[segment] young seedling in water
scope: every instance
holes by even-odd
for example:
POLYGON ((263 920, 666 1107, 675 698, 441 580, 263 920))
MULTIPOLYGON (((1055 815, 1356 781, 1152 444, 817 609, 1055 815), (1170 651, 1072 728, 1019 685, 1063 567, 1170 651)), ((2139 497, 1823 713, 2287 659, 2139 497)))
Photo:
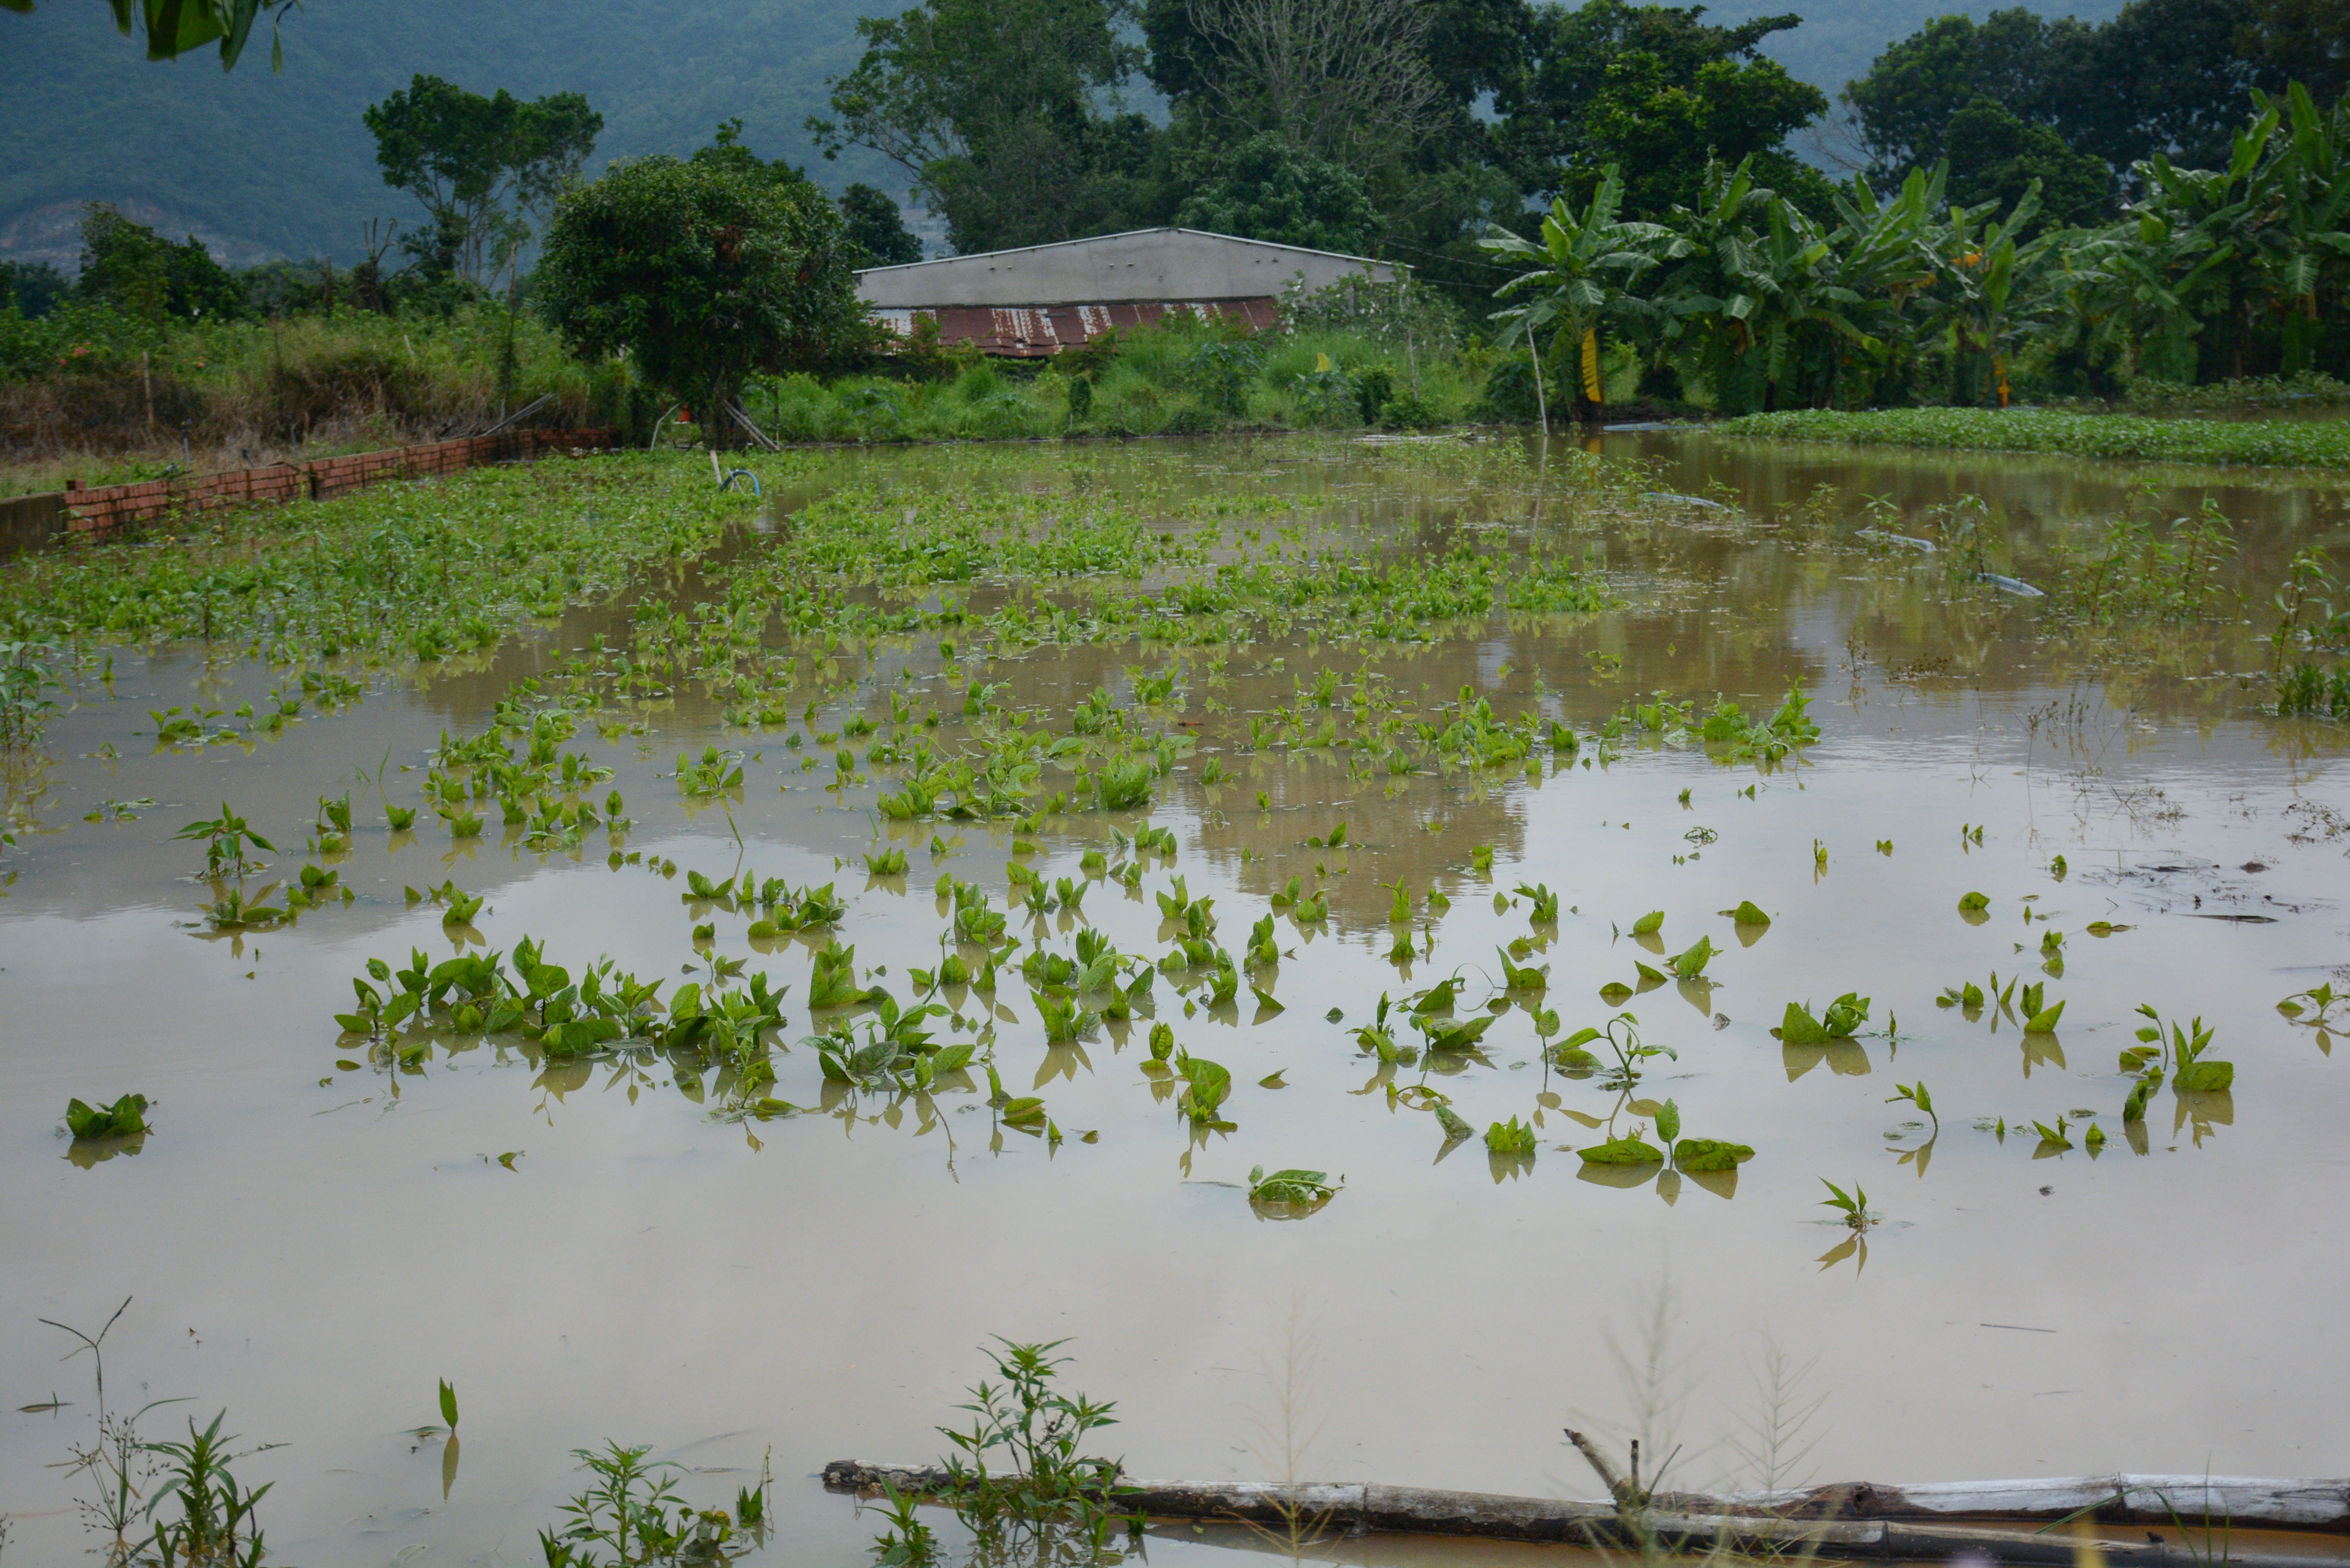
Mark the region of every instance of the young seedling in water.
POLYGON ((1849 1195, 1835 1184, 1820 1178, 1833 1196, 1820 1201, 1821 1205, 1835 1209, 1845 1216, 1844 1224, 1856 1231, 1864 1231, 1876 1221, 1876 1217, 1867 1210, 1865 1191, 1857 1182, 1849 1195))
POLYGON ((275 846, 247 825, 245 819, 233 812, 224 800, 219 816, 189 824, 174 836, 174 841, 202 841, 205 846, 208 877, 216 878, 258 868, 262 863, 246 859, 247 846, 276 853, 275 846))
POLYGON ((1935 1112, 1928 1088, 1921 1080, 1917 1084, 1909 1085, 1897 1085, 1897 1095, 1885 1100, 1887 1105, 1906 1100, 1931 1119, 1934 1137, 1939 1137, 1939 1118, 1935 1112))

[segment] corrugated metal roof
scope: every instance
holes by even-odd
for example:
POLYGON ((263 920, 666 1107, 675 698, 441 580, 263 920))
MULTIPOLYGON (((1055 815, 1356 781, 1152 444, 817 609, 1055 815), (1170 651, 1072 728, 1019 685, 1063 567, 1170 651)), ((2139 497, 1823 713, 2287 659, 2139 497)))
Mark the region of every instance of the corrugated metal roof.
POLYGON ((1367 271, 1378 281, 1393 281, 1397 269, 1375 259, 1169 226, 866 270, 858 275, 859 296, 879 309, 957 306, 1035 308, 1044 304, 1105 305, 1272 298, 1295 279, 1314 289, 1367 271))

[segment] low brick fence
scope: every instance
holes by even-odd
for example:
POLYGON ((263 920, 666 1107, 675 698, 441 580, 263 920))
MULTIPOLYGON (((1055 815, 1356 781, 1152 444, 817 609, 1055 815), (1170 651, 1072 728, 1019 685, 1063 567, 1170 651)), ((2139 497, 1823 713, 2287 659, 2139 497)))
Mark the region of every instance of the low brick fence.
POLYGON ((99 537, 170 514, 257 503, 329 499, 384 480, 424 478, 497 462, 531 459, 550 449, 594 448, 610 444, 617 433, 609 430, 516 431, 307 462, 84 490, 77 489, 0 500, 0 549, 26 547, 63 534, 99 537))

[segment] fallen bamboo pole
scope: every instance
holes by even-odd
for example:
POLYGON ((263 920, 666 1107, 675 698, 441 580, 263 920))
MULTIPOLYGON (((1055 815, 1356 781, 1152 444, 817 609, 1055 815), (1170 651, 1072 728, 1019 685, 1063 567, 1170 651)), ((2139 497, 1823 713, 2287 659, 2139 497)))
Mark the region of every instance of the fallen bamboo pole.
MULTIPOLYGON (((1298 1519, 1337 1532, 1388 1532, 1691 1552, 1783 1554, 1791 1551, 1835 1559, 1944 1561, 1967 1555, 1999 1563, 2071 1565, 2083 1545, 2094 1545, 2110 1568, 2210 1568, 2216 1555, 2135 1532, 2126 1540, 2104 1530, 2084 1536, 2087 1523, 2224 1525, 2340 1532, 2350 1522, 2350 1484, 2174 1476, 2116 1476, 1912 1486, 1859 1484, 1726 1496, 1658 1493, 1644 1509, 1619 1510, 1617 1505, 1357 1483, 1121 1481, 1114 1499, 1118 1509, 1149 1517, 1223 1520, 1279 1526, 1298 1519), (2077 1517, 2084 1524, 2063 1532, 2000 1527, 2077 1517)), ((885 1481, 903 1494, 937 1497, 952 1485, 944 1469, 835 1461, 821 1472, 827 1489, 869 1495, 885 1481)), ((2230 1568, 2350 1568, 2350 1554, 2229 1552, 2230 1568)))

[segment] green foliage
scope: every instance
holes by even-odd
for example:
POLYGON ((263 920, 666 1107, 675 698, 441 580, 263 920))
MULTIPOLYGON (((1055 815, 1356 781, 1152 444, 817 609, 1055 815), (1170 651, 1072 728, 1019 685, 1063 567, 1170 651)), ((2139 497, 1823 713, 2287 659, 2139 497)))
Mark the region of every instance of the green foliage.
POLYGON ((502 88, 487 98, 433 77, 418 73, 409 88, 367 108, 362 119, 376 142, 377 160, 386 185, 412 193, 426 209, 428 223, 406 244, 429 275, 456 275, 472 284, 503 269, 529 234, 514 209, 542 210, 581 170, 604 123, 577 92, 555 93, 525 103, 502 88))
POLYGON ((1534 1127, 1521 1123, 1513 1115, 1505 1122, 1495 1122, 1490 1125, 1482 1137, 1489 1153, 1504 1156, 1528 1156, 1535 1151, 1537 1140, 1534 1127))
POLYGON ((806 128, 829 158, 852 145, 870 149, 900 169, 932 211, 947 220, 951 248, 963 254, 1038 244, 1136 225, 1119 220, 1135 201, 1132 170, 1152 133, 1141 115, 1104 116, 1097 105, 1128 77, 1139 53, 1117 35, 1122 11, 1103 0, 924 0, 899 16, 866 16, 856 23, 866 49, 853 69, 829 81, 832 119, 808 118, 806 128))
MULTIPOLYGON (((474 469, 428 486, 380 485, 311 507, 251 507, 209 516, 202 531, 141 536, 16 558, 0 576, 0 638, 38 639, 100 638, 123 642, 204 636, 282 661, 308 663, 341 653, 412 659, 494 645, 509 627, 627 586, 656 565, 693 558, 714 545, 749 502, 714 490, 692 467, 639 456, 605 460, 598 472, 563 462, 474 469), (616 463, 642 476, 617 488, 608 482, 616 463)), ((314 669, 300 678, 303 692, 348 703, 365 688, 314 669)))
POLYGON ((1586 1163, 1600 1165, 1633 1166, 1664 1163, 1666 1157, 1662 1150, 1637 1137, 1614 1137, 1601 1144, 1586 1147, 1577 1151, 1579 1158, 1586 1163))
POLYGON ((1766 439, 2002 452, 2038 452, 2090 457, 2208 463, 2241 463, 2313 467, 2350 467, 2350 428, 2337 423, 2295 421, 2161 420, 2118 415, 1958 409, 1918 409, 1852 413, 1809 410, 1750 415, 1723 426, 1724 434, 1766 439))
POLYGON ((1362 182, 1345 168, 1305 151, 1279 133, 1267 130, 1207 158, 1191 176, 1192 191, 1175 215, 1180 225, 1282 244, 1347 254, 1361 254, 1379 217, 1362 182))
POLYGON ((1954 205, 1991 204, 1996 209, 2013 208, 2035 186, 2040 192, 2039 216, 2026 235, 2049 226, 2085 226, 2111 218, 2116 194, 2114 174, 2103 159, 2071 148, 2054 129, 2022 119, 1991 99, 1977 99, 1950 118, 1944 131, 1944 151, 1949 162, 1949 198, 1954 205))
POLYGON ((846 240, 858 254, 854 265, 863 267, 907 265, 922 260, 922 242, 906 227, 900 208, 887 193, 868 184, 852 182, 842 192, 838 202, 843 216, 846 240))
POLYGON ((1539 8, 1523 31, 1523 67, 1503 74, 1496 106, 1502 115, 1495 135, 1499 158, 1523 189, 1587 201, 1596 171, 1612 163, 1636 170, 1632 211, 1642 218, 1661 218, 1668 206, 1690 201, 1707 147, 1734 161, 1751 153, 1776 149, 1783 138, 1825 109, 1825 98, 1759 54, 1763 39, 1798 25, 1794 16, 1768 16, 1728 26, 1701 23, 1698 10, 1602 0, 1596 4, 1539 8))
POLYGON ((1832 1002, 1816 1019, 1805 1005, 1788 1002, 1782 1024, 1771 1032, 1784 1044, 1794 1045, 1824 1045, 1853 1035, 1867 1016, 1870 1000, 1848 992, 1832 1002))
POLYGON ((957 1407, 971 1415, 968 1427, 938 1428, 959 1451, 947 1457, 944 1495, 978 1542, 980 1560, 1092 1563, 1102 1559, 1119 1517, 1109 1507, 1120 1474, 1120 1462, 1084 1453, 1089 1433, 1114 1423, 1114 1404, 1063 1393, 1057 1386, 1058 1369, 1068 1361, 1050 1355, 1065 1341, 1021 1345, 999 1337, 991 1357, 1003 1384, 982 1381, 970 1390, 971 1401, 957 1407))
POLYGON ((249 846, 276 853, 275 846, 247 825, 245 819, 233 812, 224 800, 219 816, 192 822, 174 835, 174 841, 198 841, 205 845, 207 876, 214 878, 239 875, 262 864, 246 858, 249 846))
MULTIPOLYGON (((146 41, 148 60, 172 60, 184 54, 215 44, 224 71, 233 67, 240 57, 256 22, 263 16, 271 17, 273 32, 272 69, 283 68, 282 44, 274 35, 286 7, 298 8, 301 0, 110 0, 115 24, 121 35, 131 36, 135 18, 146 41)), ((32 9, 32 0, 5 0, 5 8, 23 12, 32 9)))
POLYGON ((741 445, 742 432, 721 416, 749 373, 810 368, 863 347, 869 331, 854 289, 851 250, 836 208, 806 189, 731 175, 709 165, 653 157, 618 167, 590 184, 572 188, 558 201, 538 275, 543 310, 583 354, 604 356, 626 349, 639 377, 706 410, 704 435, 721 445, 741 445))
POLYGON ((592 1474, 591 1484, 562 1507, 568 1522, 539 1532, 546 1568, 628 1568, 633 1564, 721 1563, 749 1554, 765 1544, 765 1477, 757 1489, 741 1489, 734 1510, 695 1510, 675 1489, 684 1468, 669 1461, 645 1463, 650 1446, 626 1447, 613 1440, 601 1451, 577 1449, 573 1453, 592 1474))
POLYGON ((1267 1175, 1261 1165, 1252 1168, 1247 1187, 1252 1203, 1288 1206, 1316 1206, 1327 1200, 1338 1189, 1328 1181, 1325 1172, 1286 1168, 1267 1175))
POLYGON ((2052 594, 2059 607, 2094 625, 2143 622, 2182 624, 2206 620, 2220 607, 2225 591, 2221 576, 2237 555, 2232 528, 2213 500, 2207 498, 2200 516, 2174 518, 2160 535, 2148 522, 2125 516, 2112 520, 2098 547, 2058 552, 2058 580, 2052 594))
POLYGON ((141 1134, 148 1130, 144 1116, 150 1103, 143 1095, 131 1094, 121 1096, 109 1106, 94 1107, 78 1098, 70 1099, 64 1117, 69 1131, 76 1139, 125 1137, 141 1134))
POLYGON ((93 202, 86 208, 80 227, 82 245, 81 271, 77 291, 83 299, 109 306, 140 322, 158 327, 170 317, 191 321, 208 315, 215 318, 234 315, 242 303, 243 289, 192 235, 178 245, 164 240, 153 230, 131 221, 109 203, 93 202))
POLYGON ((1855 1231, 1862 1231, 1876 1221, 1877 1217, 1867 1210, 1866 1191, 1856 1181, 1849 1194, 1835 1184, 1821 1179, 1832 1195, 1829 1199, 1820 1200, 1822 1205, 1836 1210, 1843 1215, 1845 1224, 1855 1231))
POLYGON ((222 1568, 257 1568, 265 1556, 263 1535, 254 1516, 255 1506, 276 1483, 248 1489, 240 1485, 227 1466, 246 1456, 228 1451, 236 1438, 220 1436, 224 1410, 201 1429, 190 1419, 187 1441, 148 1444, 146 1449, 163 1462, 163 1479, 148 1498, 145 1513, 151 1521, 163 1502, 176 1500, 181 1511, 178 1521, 155 1520, 151 1561, 164 1568, 176 1564, 218 1565, 222 1568))

